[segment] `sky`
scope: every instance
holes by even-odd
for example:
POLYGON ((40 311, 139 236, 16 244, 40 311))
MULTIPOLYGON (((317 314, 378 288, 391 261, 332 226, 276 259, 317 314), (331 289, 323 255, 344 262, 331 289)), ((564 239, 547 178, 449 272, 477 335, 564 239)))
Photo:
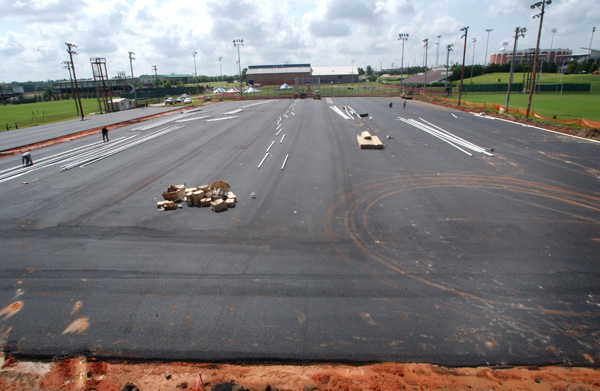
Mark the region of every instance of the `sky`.
MULTIPOLYGON (((518 40, 518 49, 535 48, 540 18, 531 18, 540 11, 530 9, 533 0, 204 0, 0 0, 0 81, 38 81, 68 79, 68 71, 61 62, 69 60, 66 43, 78 45, 73 59, 78 79, 92 78, 91 58, 105 58, 108 75, 113 78, 120 71, 131 77, 129 53, 134 51, 133 76, 154 74, 153 65, 157 67, 157 74, 193 74, 213 76, 237 74, 238 51, 232 40, 244 39, 239 49, 242 66, 272 64, 310 64, 314 66, 352 66, 377 70, 401 66, 422 66, 425 61, 424 39, 428 38, 427 66, 443 65, 446 61, 446 45, 454 44, 450 57, 450 63, 461 63, 464 43, 460 29, 469 25, 465 64, 484 64, 491 54, 503 48, 503 41, 512 51, 515 27, 527 27, 526 37, 518 40), (409 34, 402 56, 402 41, 398 40, 399 33, 409 34)), ((591 41, 593 27, 600 27, 600 0, 555 0, 545 8, 540 47, 572 49, 574 54, 586 53, 591 41)), ((592 43, 593 48, 600 48, 600 30, 592 43)))

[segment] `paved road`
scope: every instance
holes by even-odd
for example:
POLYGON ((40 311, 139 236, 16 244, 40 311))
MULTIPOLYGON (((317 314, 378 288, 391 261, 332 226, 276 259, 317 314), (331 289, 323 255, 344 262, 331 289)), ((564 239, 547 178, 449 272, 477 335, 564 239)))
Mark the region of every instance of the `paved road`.
POLYGON ((100 128, 136 119, 176 110, 180 111, 186 107, 180 106, 154 106, 118 112, 87 116, 84 120, 76 119, 55 123, 46 124, 32 127, 0 132, 0 152, 3 151, 52 139, 95 128, 100 128))
POLYGON ((297 360, 429 362, 448 365, 568 363, 593 366, 600 362, 600 144, 411 101, 403 111, 399 99, 391 109, 388 100, 377 98, 336 98, 322 100, 235 102, 210 105, 198 113, 178 114, 114 130, 108 146, 97 135, 34 151, 34 167, 19 173, 16 157, 0 159, 2 210, 0 217, 0 343, 9 353, 48 356, 83 353, 99 357, 161 359, 293 361, 297 360), (167 185, 184 183, 193 186, 221 179, 228 181, 239 200, 236 207, 220 213, 185 206, 174 211, 160 211, 155 207, 167 185), (365 129, 379 136, 386 144, 385 150, 359 150, 356 135, 365 129), (331 108, 350 108, 369 116, 347 120, 331 108))

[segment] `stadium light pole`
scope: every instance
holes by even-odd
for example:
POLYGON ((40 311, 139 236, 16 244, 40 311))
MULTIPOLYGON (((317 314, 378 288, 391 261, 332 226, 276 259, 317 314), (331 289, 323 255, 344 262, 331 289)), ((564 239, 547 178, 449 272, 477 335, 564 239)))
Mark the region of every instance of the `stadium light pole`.
POLYGON ((525 37, 525 33, 528 30, 525 28, 516 27, 515 30, 514 44, 513 49, 511 65, 509 79, 505 109, 505 113, 509 114, 508 113, 509 101, 512 82, 513 78, 514 68, 516 60, 516 54, 517 42, 520 35, 523 39, 525 37))
POLYGON ((199 95, 199 90, 197 76, 196 59, 197 51, 193 52, 194 63, 195 75, 197 90, 197 95, 199 95))
POLYGON ((136 54, 130 51, 129 52, 129 56, 131 72, 132 84, 133 89, 134 93, 134 105, 137 109, 138 106, 137 101, 137 92, 135 84, 133 69, 132 61, 136 59, 132 56, 136 54))
POLYGON ((438 35, 437 38, 438 40, 436 44, 436 68, 438 67, 439 63, 439 48, 441 35, 438 35))
POLYGON ((589 61, 591 56, 591 50, 594 34, 596 30, 596 27, 593 27, 590 42, 588 53, 588 57, 587 61, 589 61))
POLYGON ((448 81, 449 61, 449 54, 453 49, 453 44, 450 44, 446 45, 447 54, 446 65, 446 70, 445 87, 445 91, 444 93, 446 97, 448 94, 448 81))
POLYGON ((461 101, 463 84, 464 76, 464 67, 465 63, 466 47, 467 37, 469 26, 467 26, 462 28, 458 31, 462 31, 464 32, 461 38, 464 38, 463 57, 462 61, 461 78, 459 87, 459 91, 458 104, 460 107, 461 101))
POLYGON ((425 50, 424 79, 423 93, 423 97, 424 99, 426 94, 427 74, 427 58, 428 46, 428 42, 429 38, 425 38, 427 39, 423 39, 424 46, 425 50))
POLYGON ((533 18, 539 17, 540 20, 536 45, 534 58, 534 62, 532 71, 532 75, 529 94, 528 103, 525 118, 528 119, 530 113, 531 103, 535 86, 535 80, 539 54, 539 47, 541 35, 543 21, 543 17, 545 12, 545 6, 551 4, 551 0, 542 0, 544 1, 537 2, 531 5, 531 9, 535 9, 536 7, 540 9, 540 13, 533 16, 533 18))
POLYGON ((403 65, 404 49, 404 45, 407 40, 409 36, 409 34, 405 33, 400 33, 399 36, 398 40, 401 40, 402 42, 402 48, 401 67, 401 76, 400 93, 402 93, 403 83, 403 65))
POLYGON ((77 48, 77 46, 73 44, 69 43, 65 43, 68 49, 67 50, 70 56, 70 62, 72 69, 73 73, 73 77, 75 85, 75 91, 79 105, 80 113, 82 121, 84 120, 84 114, 81 102, 76 76, 75 69, 73 61, 73 54, 77 55, 78 53, 77 52, 73 50, 73 48, 77 48))
POLYGON ((157 71, 157 67, 156 65, 152 65, 152 68, 155 72, 155 83, 157 89, 158 87, 158 82, 157 71))
POLYGON ((474 63, 475 51, 475 47, 477 40, 478 39, 474 38, 472 39, 473 45, 472 63, 471 70, 471 72, 470 83, 473 84, 473 77, 474 63))
POLYGON ((223 87, 223 83, 222 66, 222 57, 219 57, 220 69, 221 83, 221 87, 223 87))
POLYGON ((488 52, 489 40, 490 32, 494 31, 492 30, 494 29, 486 29, 487 35, 486 48, 484 60, 484 66, 488 64, 488 60, 487 56, 488 52))
POLYGON ((242 81, 241 65, 240 54, 240 46, 244 46, 243 41, 243 39, 234 39, 233 41, 234 47, 237 47, 238 55, 238 62, 239 76, 240 94, 240 98, 242 98, 243 97, 242 92, 243 94, 242 81))

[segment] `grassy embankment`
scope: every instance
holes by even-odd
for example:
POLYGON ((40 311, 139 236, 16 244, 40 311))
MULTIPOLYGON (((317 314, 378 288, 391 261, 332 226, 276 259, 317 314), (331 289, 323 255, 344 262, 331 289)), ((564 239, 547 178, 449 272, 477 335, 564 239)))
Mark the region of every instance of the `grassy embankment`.
MULTIPOLYGON (((582 118, 594 121, 600 121, 600 83, 600 76, 594 75, 563 75, 561 79, 562 83, 591 83, 590 93, 567 93, 559 94, 553 93, 533 94, 531 109, 541 115, 549 117, 555 116, 560 119, 569 119, 582 118)), ((474 103, 492 103, 502 106, 506 105, 506 93, 500 94, 472 94, 468 93, 462 95, 462 100, 474 103)), ((494 73, 473 78, 473 84, 483 84, 508 83, 509 73, 494 73)), ((510 96, 509 107, 526 109, 529 95, 520 93, 512 92, 510 96)), ((557 83, 560 77, 555 74, 542 74, 540 83, 557 83)), ((516 73, 513 78, 513 82, 522 82, 524 76, 520 73, 516 73)), ((449 99, 458 99, 458 83, 456 83, 453 96, 449 99)), ((470 79, 465 79, 463 83, 470 83, 470 79)))

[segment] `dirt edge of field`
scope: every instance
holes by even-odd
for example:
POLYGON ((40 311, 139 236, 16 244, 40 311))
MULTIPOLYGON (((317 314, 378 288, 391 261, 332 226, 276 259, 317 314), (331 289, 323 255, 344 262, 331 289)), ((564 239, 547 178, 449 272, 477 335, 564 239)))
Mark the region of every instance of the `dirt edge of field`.
POLYGON ((375 390, 382 391, 405 390, 518 390, 542 391, 577 390, 600 390, 600 368, 558 366, 538 367, 468 367, 454 368, 425 364, 380 363, 365 365, 320 364, 294 365, 241 365, 175 362, 171 363, 113 362, 91 360, 81 357, 44 362, 23 360, 8 356, 0 368, 0 389, 7 391, 59 390, 156 391, 186 389, 211 391, 276 390, 322 391, 329 390, 375 390))

